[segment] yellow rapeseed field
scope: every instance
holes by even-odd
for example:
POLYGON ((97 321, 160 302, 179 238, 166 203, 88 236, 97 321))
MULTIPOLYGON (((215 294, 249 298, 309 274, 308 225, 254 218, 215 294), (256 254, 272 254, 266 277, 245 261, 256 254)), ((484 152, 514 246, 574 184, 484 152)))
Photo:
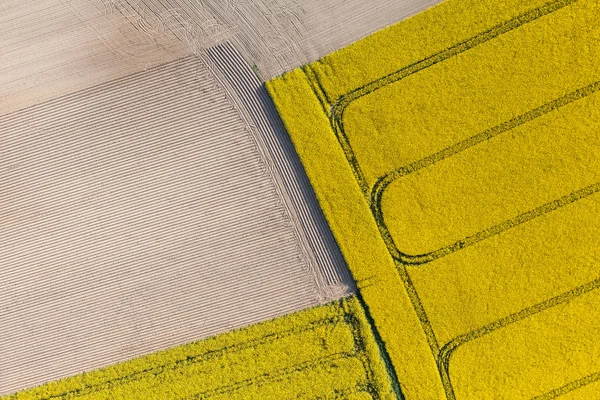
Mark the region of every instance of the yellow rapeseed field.
POLYGON ((319 60, 267 83, 268 88, 290 134, 385 345, 407 399, 551 399, 561 396, 574 399, 600 398, 600 221, 600 3, 596 0, 451 0, 319 60))
POLYGON ((285 399, 350 399, 354 400, 391 399, 395 397, 388 375, 364 312, 358 298, 350 297, 339 301, 217 336, 210 339, 174 348, 92 372, 49 384, 5 398, 12 400, 43 400, 74 399, 89 400, 138 399, 142 400, 197 399, 225 400, 230 399, 280 400, 285 399))

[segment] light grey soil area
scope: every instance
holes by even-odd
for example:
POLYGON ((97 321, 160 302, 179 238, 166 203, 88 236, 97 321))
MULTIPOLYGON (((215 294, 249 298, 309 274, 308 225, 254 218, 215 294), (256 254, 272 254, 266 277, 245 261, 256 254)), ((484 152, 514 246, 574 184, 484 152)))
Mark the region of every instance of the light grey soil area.
POLYGON ((433 4, 436 0, 351 1, 275 0, 5 0, 0 3, 0 251, 0 395, 5 394, 300 310, 354 293, 356 288, 321 212, 300 163, 261 81, 317 58, 433 4))
POLYGON ((440 0, 227 0, 143 0, 135 2, 124 0, 105 0, 114 12, 127 9, 133 3, 135 11, 154 32, 169 30, 179 38, 188 42, 195 51, 212 46, 224 38, 230 40, 250 64, 255 64, 265 80, 291 69, 315 60, 335 50, 345 46, 377 30, 401 20, 440 2, 440 0))
POLYGON ((3 142, 0 154, 2 209, 0 252, 3 264, 0 285, 0 365, 3 392, 126 359, 311 306, 349 293, 348 277, 340 276, 342 263, 317 273, 316 253, 299 234, 297 216, 290 213, 269 160, 248 123, 201 60, 191 56, 5 116, 0 121, 3 142))
POLYGON ((2 0, 0 7, 0 114, 18 110, 27 106, 179 58, 186 54, 199 52, 225 40, 230 40, 264 81, 286 71, 317 59, 386 26, 406 18, 437 3, 442 0, 155 0, 2 0))

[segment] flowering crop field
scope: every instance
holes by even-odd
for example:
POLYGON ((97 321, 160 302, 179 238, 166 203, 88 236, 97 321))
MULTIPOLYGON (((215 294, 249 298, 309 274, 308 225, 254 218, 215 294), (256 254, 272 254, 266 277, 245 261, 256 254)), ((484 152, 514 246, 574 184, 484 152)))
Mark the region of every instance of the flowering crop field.
POLYGON ((391 385, 376 343, 359 300, 354 296, 322 306, 282 317, 244 329, 232 331, 206 340, 181 346, 95 371, 52 383, 7 397, 14 400, 67 399, 75 398, 88 400, 111 399, 212 399, 216 400, 235 399, 346 399, 361 400, 394 398, 391 385))
POLYGON ((355 278, 408 399, 519 399, 586 398, 600 391, 600 241, 600 31, 600 3, 594 0, 553 0, 509 1, 451 0, 266 84, 306 169, 322 207, 355 278))

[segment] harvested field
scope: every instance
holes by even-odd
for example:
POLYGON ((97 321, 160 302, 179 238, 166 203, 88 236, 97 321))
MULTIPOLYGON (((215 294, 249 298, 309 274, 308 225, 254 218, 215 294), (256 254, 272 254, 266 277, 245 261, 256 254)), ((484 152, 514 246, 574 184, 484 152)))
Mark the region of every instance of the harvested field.
MULTIPOLYGON (((0 392, 6 393, 240 327, 351 294, 353 284, 331 238, 317 234, 325 228, 307 202, 297 211, 289 199, 288 187, 307 190, 289 173, 284 183, 263 140, 274 150, 283 151, 273 138, 261 137, 270 127, 269 122, 250 123, 203 60, 190 56, 0 118, 2 187, 1 252, 2 258, 0 346, 2 351, 0 392)), ((240 57, 226 45, 210 53, 215 71, 223 64, 244 72, 240 57)), ((259 83, 249 71, 235 78, 228 70, 220 73, 247 90, 246 99, 255 97, 259 83)), ((260 108, 264 99, 254 98, 255 106, 260 108)))
POLYGON ((600 187, 600 80, 599 3, 593 0, 513 1, 507 2, 452 0, 267 84, 297 149, 393 363, 406 396, 412 399, 552 399, 564 394, 585 393, 600 380, 600 291, 599 197, 600 187), (417 49, 409 49, 409 43, 421 43, 417 49))
MULTIPOLYGON (((421 11, 441 0, 371 0, 367 2, 358 0, 336 0, 324 2, 317 0, 205 0, 200 2, 192 0, 143 0, 136 3, 136 8, 143 21, 158 31, 165 26, 197 51, 214 45, 226 38, 238 48, 248 62, 255 65, 263 78, 267 79, 290 69, 315 60, 334 50, 349 44, 375 31, 421 11)), ((125 0, 110 0, 113 10, 128 9, 130 3, 125 0)))
POLYGON ((313 0, 217 0, 196 1, 192 0, 22 0, 9 0, 0 4, 0 52, 3 56, 0 62, 0 115, 14 111, 179 58, 187 54, 196 53, 227 40, 231 41, 250 65, 254 65, 263 80, 320 57, 377 30, 426 8, 440 0, 372 0, 368 2, 340 0, 325 2, 313 0))
POLYGON ((325 301, 339 298, 355 291, 354 283, 321 210, 298 156, 275 108, 264 86, 242 60, 241 56, 231 43, 227 42, 209 49, 203 53, 203 58, 227 92, 230 100, 236 105, 249 130, 253 132, 260 151, 264 152, 264 159, 274 180, 276 189, 288 214, 293 221, 301 243, 306 247, 305 253, 310 260, 308 265, 317 280, 321 299, 325 301))
POLYGON ((190 53, 189 47, 176 39, 174 35, 168 31, 150 36, 134 27, 125 16, 127 12, 117 14, 108 12, 103 1, 57 0, 8 0, 0 4, 0 52, 2 56, 0 63, 0 116, 45 101, 176 59, 190 53))

